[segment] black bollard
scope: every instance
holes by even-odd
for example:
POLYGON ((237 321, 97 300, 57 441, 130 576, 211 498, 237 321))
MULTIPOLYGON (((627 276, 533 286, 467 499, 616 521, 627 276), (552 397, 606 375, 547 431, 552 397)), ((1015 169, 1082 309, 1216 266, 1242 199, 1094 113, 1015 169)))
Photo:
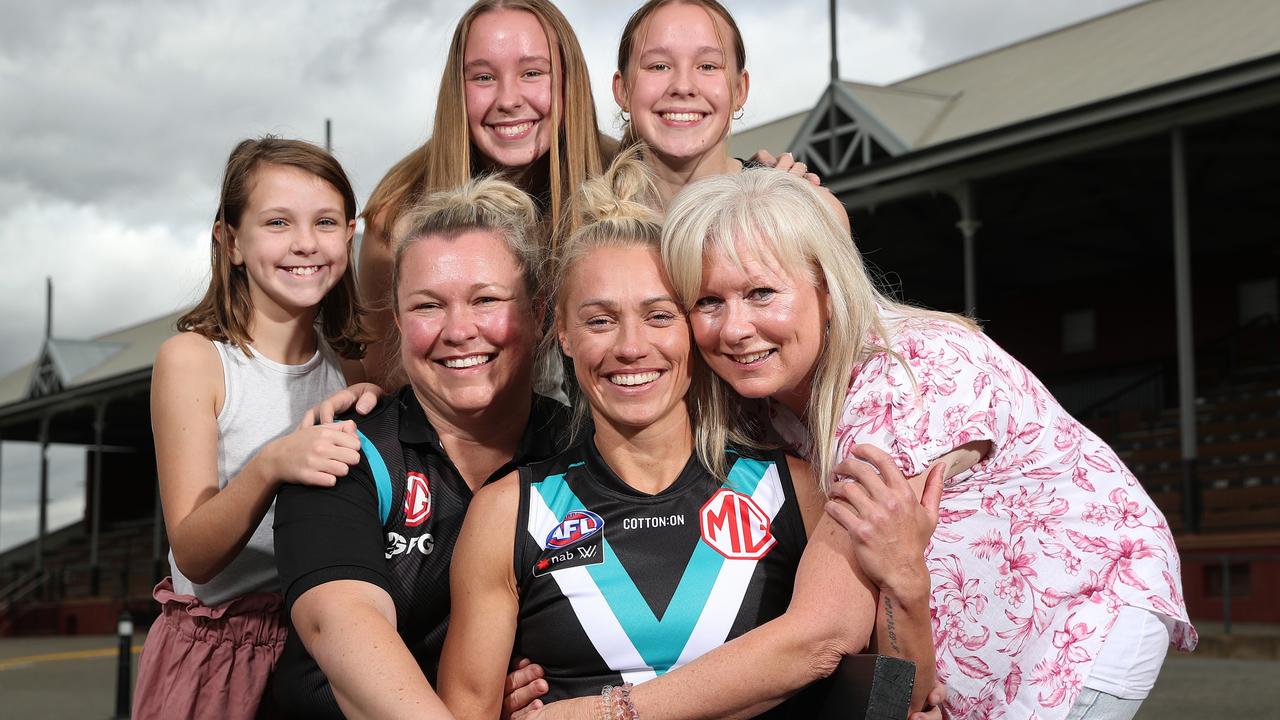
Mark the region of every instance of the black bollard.
POLYGON ((124 720, 131 717, 131 677, 133 622, 127 607, 123 607, 119 616, 117 628, 119 645, 118 650, 116 704, 115 714, 112 720, 124 720))

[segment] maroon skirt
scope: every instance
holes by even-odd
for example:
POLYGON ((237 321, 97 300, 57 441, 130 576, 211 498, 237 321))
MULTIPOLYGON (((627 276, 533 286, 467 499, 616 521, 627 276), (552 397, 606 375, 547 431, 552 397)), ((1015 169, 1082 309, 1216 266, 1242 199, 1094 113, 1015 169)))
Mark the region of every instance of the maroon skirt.
POLYGON ((271 702, 265 696, 270 677, 283 648, 287 634, 281 595, 274 593, 251 593, 214 608, 206 607, 196 597, 175 594, 171 578, 166 577, 152 592, 163 611, 149 630, 140 658, 132 714, 134 720, 247 720, 270 716, 271 702))

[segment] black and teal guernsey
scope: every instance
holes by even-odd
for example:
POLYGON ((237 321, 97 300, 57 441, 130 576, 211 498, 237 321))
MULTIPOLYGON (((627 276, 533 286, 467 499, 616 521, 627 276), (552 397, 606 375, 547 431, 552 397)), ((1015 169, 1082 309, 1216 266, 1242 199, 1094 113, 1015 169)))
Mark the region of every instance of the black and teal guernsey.
POLYGON ((544 701, 599 694, 602 686, 642 682, 680 666, 783 613, 790 600, 796 569, 807 538, 784 455, 773 452, 757 458, 730 452, 728 480, 722 486, 693 455, 672 485, 655 496, 637 492, 615 475, 589 438, 557 457, 520 470, 521 489, 514 558, 520 601, 516 654, 542 664, 550 689, 544 701))
MULTIPOLYGON (((288 614, 297 598, 313 587, 336 580, 361 580, 386 590, 395 604, 398 633, 434 686, 450 608, 449 562, 473 493, 448 456, 409 386, 383 400, 368 416, 354 416, 361 445, 361 461, 331 488, 285 485, 278 494, 274 524, 276 557, 288 614)), ((277 708, 288 718, 342 718, 325 676, 291 629, 272 681, 277 708)), ((548 458, 565 447, 569 410, 554 400, 535 395, 530 415, 514 457, 486 481, 503 477, 519 466, 548 458)))

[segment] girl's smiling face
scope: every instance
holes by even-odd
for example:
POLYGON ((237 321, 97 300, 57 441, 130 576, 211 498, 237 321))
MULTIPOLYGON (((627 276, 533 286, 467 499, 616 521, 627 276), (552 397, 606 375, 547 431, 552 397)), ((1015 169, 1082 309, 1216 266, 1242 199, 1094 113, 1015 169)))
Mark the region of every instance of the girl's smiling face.
POLYGON ((347 267, 349 243, 355 230, 355 219, 345 217, 343 197, 337 189, 319 177, 297 167, 264 163, 253 172, 248 200, 236 228, 217 228, 227 244, 232 264, 245 267, 254 312, 280 319, 317 310, 321 301, 341 278, 347 267))
POLYGON ((726 153, 724 144, 733 113, 746 102, 749 85, 748 75, 736 62, 725 45, 733 32, 724 21, 700 5, 675 3, 660 7, 645 20, 637 36, 628 67, 615 73, 613 84, 615 99, 624 112, 628 112, 635 132, 657 154, 675 164, 726 153))
POLYGON ((467 118, 470 136, 477 149, 494 164, 506 168, 523 168, 542 157, 549 149, 552 132, 551 111, 554 94, 560 91, 552 76, 551 50, 544 30, 533 14, 524 10, 496 9, 477 15, 470 26, 464 50, 463 73, 467 118))

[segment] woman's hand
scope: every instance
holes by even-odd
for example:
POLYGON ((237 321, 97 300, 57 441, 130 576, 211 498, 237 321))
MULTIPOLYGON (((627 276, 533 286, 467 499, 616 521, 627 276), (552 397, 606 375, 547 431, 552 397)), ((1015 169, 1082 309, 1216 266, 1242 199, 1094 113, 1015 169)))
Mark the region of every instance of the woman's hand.
POLYGON ((302 427, 313 425, 333 423, 336 416, 354 407, 357 414, 364 415, 371 411, 384 394, 383 390, 376 384, 367 382, 360 382, 338 391, 328 398, 306 412, 300 425, 302 427))
POLYGON ((848 478, 835 483, 830 490, 826 511, 850 532, 859 564, 868 577, 881 588, 918 587, 922 580, 927 594, 928 576, 923 564, 923 554, 937 524, 945 467, 935 463, 927 472, 922 496, 918 496, 891 457, 876 447, 864 444, 854 447, 851 458, 836 466, 834 474, 848 478))
POLYGON ((752 160, 768 167, 784 171, 805 179, 815 186, 821 186, 821 180, 818 175, 810 171, 805 163, 797 161, 792 153, 786 151, 776 158, 766 150, 761 149, 753 156, 752 160))
POLYGON ((518 713, 528 710, 538 710, 543 704, 539 698, 550 689, 545 681, 543 668, 527 658, 519 658, 505 680, 502 719, 519 717, 518 713))
POLYGON ((511 715, 511 720, 597 720, 601 717, 600 708, 601 699, 598 695, 569 699, 543 705, 539 703, 540 707, 534 708, 532 705, 511 715))
POLYGON ((936 685, 930 692, 927 698, 927 704, 925 710, 911 714, 909 720, 944 720, 946 717, 942 709, 947 697, 947 691, 945 685, 936 685))

